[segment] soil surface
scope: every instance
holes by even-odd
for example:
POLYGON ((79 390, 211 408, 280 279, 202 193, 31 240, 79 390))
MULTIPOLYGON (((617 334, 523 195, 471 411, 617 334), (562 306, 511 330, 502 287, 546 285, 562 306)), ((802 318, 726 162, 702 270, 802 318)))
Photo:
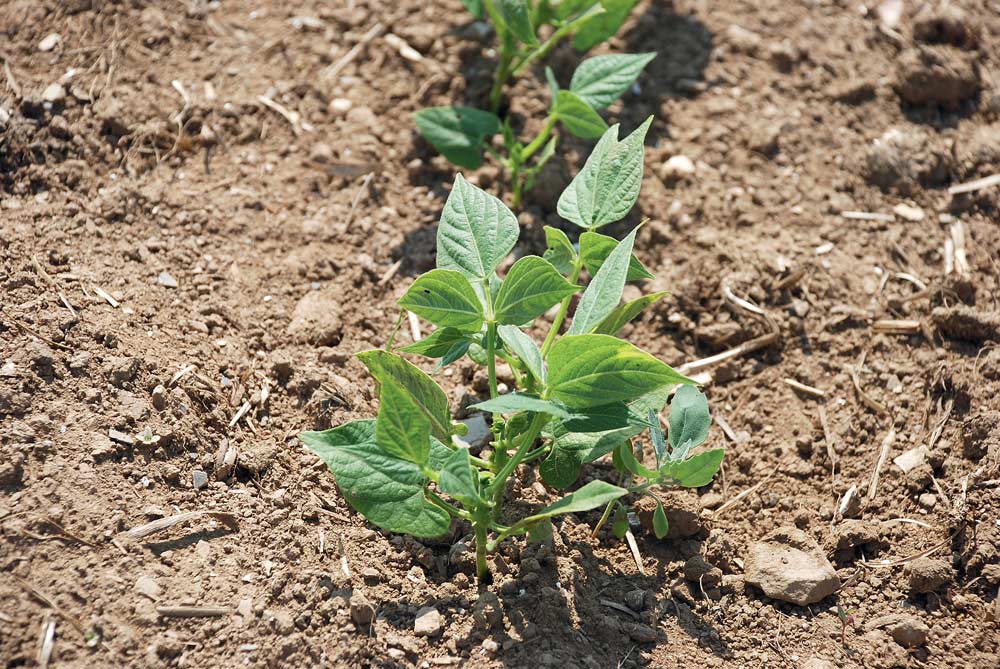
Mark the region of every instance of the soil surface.
MULTIPOLYGON (((415 134, 411 112, 435 104, 483 103, 494 61, 490 32, 452 1, 306 0, 297 3, 112 0, 6 0, 0 7, 0 518, 0 659, 6 668, 36 664, 111 667, 639 667, 983 667, 1000 665, 1000 348, 1000 186, 951 193, 948 188, 1000 172, 1000 17, 995 3, 644 1, 606 51, 660 52, 609 119, 630 130, 652 113, 642 194, 634 214, 611 231, 618 235, 648 216, 635 248, 657 278, 628 290, 673 294, 624 333, 675 367, 746 344, 755 349, 704 369, 715 421, 708 444, 728 448, 724 471, 710 487, 668 497, 677 536, 660 541, 636 528, 641 570, 628 546, 605 532, 591 539, 595 513, 560 520, 551 544, 507 543, 495 561, 496 583, 480 591, 473 580, 465 527, 434 543, 377 532, 347 506, 322 463, 297 442, 295 433, 374 415, 373 384, 352 353, 384 345, 399 315, 394 303, 415 275, 432 267, 436 222, 455 171, 415 134), (750 573, 790 542, 813 551, 808 564, 831 562, 836 591, 809 605, 790 604, 750 573), (182 512, 196 516, 143 536, 127 531, 182 512), (839 606, 851 615, 843 641, 839 606)), ((554 202, 590 148, 569 140, 527 199, 518 254, 541 251, 543 224, 560 225, 554 202)), ((512 89, 514 126, 537 131, 549 94, 538 70, 512 89)), ((477 394, 474 368, 466 361, 440 376, 457 408, 477 394)), ((528 506, 552 502, 559 494, 527 476, 516 484, 528 506)), ((568 80, 579 55, 564 46, 549 59, 561 81, 568 80)), ((468 177, 496 193, 503 187, 499 169, 488 165, 468 177)), ((600 461, 583 479, 610 470, 600 461)))

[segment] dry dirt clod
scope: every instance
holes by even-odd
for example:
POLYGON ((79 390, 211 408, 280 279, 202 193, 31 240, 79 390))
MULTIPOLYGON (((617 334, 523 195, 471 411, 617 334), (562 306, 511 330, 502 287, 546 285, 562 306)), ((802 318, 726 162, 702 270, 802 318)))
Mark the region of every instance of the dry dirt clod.
POLYGON ((485 630, 491 630, 500 626, 503 621, 503 608, 497 595, 489 591, 485 591, 479 597, 473 607, 472 613, 474 622, 478 628, 485 630))
MULTIPOLYGON (((696 496, 690 493, 681 491, 674 491, 662 492, 658 491, 654 493, 663 505, 669 526, 667 539, 692 537, 701 533, 705 526, 699 514, 700 510, 696 496)), ((635 509, 639 520, 643 527, 650 535, 655 536, 653 525, 653 514, 656 508, 656 500, 649 497, 644 497, 635 504, 635 509)))
POLYGON ((950 565, 945 561, 928 557, 923 557, 914 560, 906 565, 904 572, 908 579, 910 592, 920 594, 934 592, 950 583, 953 577, 953 571, 950 565))
POLYGON ((927 46, 904 51, 897 59, 897 75, 896 90, 904 101, 915 106, 936 105, 954 111, 964 102, 977 94, 982 86, 977 55, 969 54, 948 46, 927 46))
POLYGON ((933 310, 932 317, 934 324, 945 337, 978 343, 989 341, 1000 341, 1000 314, 981 311, 965 305, 957 305, 952 307, 938 307, 933 310))
POLYGON ((914 192, 921 186, 926 187, 941 185, 947 181, 953 160, 950 149, 943 140, 923 129, 909 129, 891 128, 872 143, 865 156, 863 171, 868 182, 884 190, 895 190, 906 196, 914 192))
POLYGON ((340 305, 335 296, 327 292, 311 291, 301 298, 295 307, 287 331, 288 335, 300 343, 307 343, 319 346, 335 346, 340 342, 342 334, 342 323, 340 315, 340 305))
POLYGON ((836 591, 840 586, 840 579, 818 544, 808 535, 793 527, 784 527, 776 529, 751 546, 746 557, 745 581, 760 588, 769 597, 802 606, 818 602, 836 591))

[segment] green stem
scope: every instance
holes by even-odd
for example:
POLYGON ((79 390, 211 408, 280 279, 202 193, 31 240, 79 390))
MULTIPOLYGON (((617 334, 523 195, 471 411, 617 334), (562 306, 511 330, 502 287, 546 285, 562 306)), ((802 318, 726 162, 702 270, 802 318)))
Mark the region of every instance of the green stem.
POLYGON ((521 155, 522 162, 526 162, 533 154, 543 147, 545 143, 548 139, 558 120, 556 114, 550 114, 547 118, 544 127, 535 138, 522 150, 521 155))
MULTIPOLYGON (((550 350, 567 315, 570 304, 572 299, 572 295, 563 299, 557 314, 548 333, 541 349, 541 353, 544 359, 550 350)), ((569 279, 570 283, 576 283, 583 266, 582 257, 578 255, 574 263, 573 271, 569 279)))
POLYGON ((609 518, 617 500, 613 500, 608 503, 602 516, 597 524, 594 528, 591 534, 592 537, 596 537, 600 530, 609 518))
MULTIPOLYGON (((569 34, 580 24, 593 16, 595 13, 592 8, 573 20, 566 23, 561 26, 547 39, 534 50, 523 57, 512 69, 511 76, 515 77, 520 75, 533 61, 545 58, 560 41, 569 34)), ((600 7, 599 4, 594 7, 600 7)))
POLYGON ((487 526, 484 522, 478 521, 474 523, 474 529, 476 545, 476 564, 477 580, 481 582, 488 577, 489 568, 486 559, 487 549, 487 526))
POLYGON ((500 44, 500 56, 489 97, 491 111, 497 113, 502 96, 503 88, 511 74, 511 66, 515 44, 511 34, 506 30, 503 21, 492 0, 485 0, 483 5, 493 24, 498 36, 500 44))
POLYGON ((521 435, 522 439, 515 454, 503 466, 494 478, 487 490, 488 494, 492 495, 504 489, 506 480, 514 470, 522 461, 548 419, 548 415, 543 413, 536 413, 527 431, 521 435))
POLYGON ((526 463, 546 454, 549 450, 549 445, 544 445, 526 454, 523 458, 522 463, 526 463))
POLYGON ((489 385, 490 398, 496 398, 499 394, 496 375, 496 348, 497 326, 495 320, 488 323, 486 336, 488 365, 489 385))
POLYGON ((450 514, 448 515, 470 521, 473 520, 472 516, 467 512, 452 505, 443 499, 432 490, 425 487, 425 493, 429 501, 450 514))

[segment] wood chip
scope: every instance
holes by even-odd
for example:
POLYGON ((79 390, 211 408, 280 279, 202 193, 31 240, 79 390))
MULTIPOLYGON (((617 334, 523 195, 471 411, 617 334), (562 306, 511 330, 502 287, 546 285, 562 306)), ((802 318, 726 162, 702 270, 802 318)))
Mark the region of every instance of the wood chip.
POLYGON ((162 531, 183 523, 203 517, 208 516, 221 522, 232 530, 238 529, 237 516, 233 513, 213 511, 192 511, 158 519, 122 533, 123 538, 132 540, 142 538, 162 531))
POLYGON ((219 617, 229 615, 233 613, 233 609, 228 607, 214 606, 160 606, 155 609, 159 615, 166 617, 188 618, 209 617, 219 617))
POLYGON ((630 529, 626 531, 625 536, 626 540, 638 569, 639 573, 644 576, 646 575, 641 555, 639 551, 638 545, 634 536, 630 529))
POLYGON ((1000 174, 995 174, 989 176, 949 187, 948 192, 950 195, 954 195, 972 192, 995 186, 1000 184, 1000 174))
POLYGON ((819 398, 825 398, 827 395, 826 391, 821 389, 803 384, 791 378, 785 378, 781 380, 794 389, 803 393, 819 398))

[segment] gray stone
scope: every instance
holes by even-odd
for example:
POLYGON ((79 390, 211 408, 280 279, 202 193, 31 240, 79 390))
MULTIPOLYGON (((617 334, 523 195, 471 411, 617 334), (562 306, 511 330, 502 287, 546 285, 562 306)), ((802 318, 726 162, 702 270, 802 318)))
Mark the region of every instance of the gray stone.
POLYGON ((351 596, 349 602, 350 615, 352 620, 356 625, 364 627, 369 626, 375 618, 375 608, 365 595, 361 592, 355 591, 351 596))
POLYGON ((418 610, 414 623, 414 633, 418 636, 424 636, 431 637, 439 635, 442 630, 444 621, 440 613, 433 607, 425 607, 418 610))
POLYGON ((135 591, 146 596, 152 600, 157 601, 161 592, 161 588, 152 576, 144 575, 138 578, 134 587, 135 591))
POLYGON ((178 284, 177 280, 167 271, 162 271, 158 276, 157 280, 160 285, 169 288, 177 288, 178 284))
POLYGON ((207 473, 201 470, 192 470, 192 481, 193 487, 197 490, 204 488, 208 482, 208 477, 207 473))
POLYGON ((750 547, 745 566, 745 581, 760 588, 769 597, 802 606, 815 603, 834 593, 840 586, 840 580, 832 566, 817 543, 808 535, 794 527, 782 527, 773 531, 750 547))
POLYGON ((890 634, 895 641, 902 646, 910 648, 921 646, 926 643, 929 632, 928 626, 915 616, 909 615, 903 615, 889 630, 890 634))

